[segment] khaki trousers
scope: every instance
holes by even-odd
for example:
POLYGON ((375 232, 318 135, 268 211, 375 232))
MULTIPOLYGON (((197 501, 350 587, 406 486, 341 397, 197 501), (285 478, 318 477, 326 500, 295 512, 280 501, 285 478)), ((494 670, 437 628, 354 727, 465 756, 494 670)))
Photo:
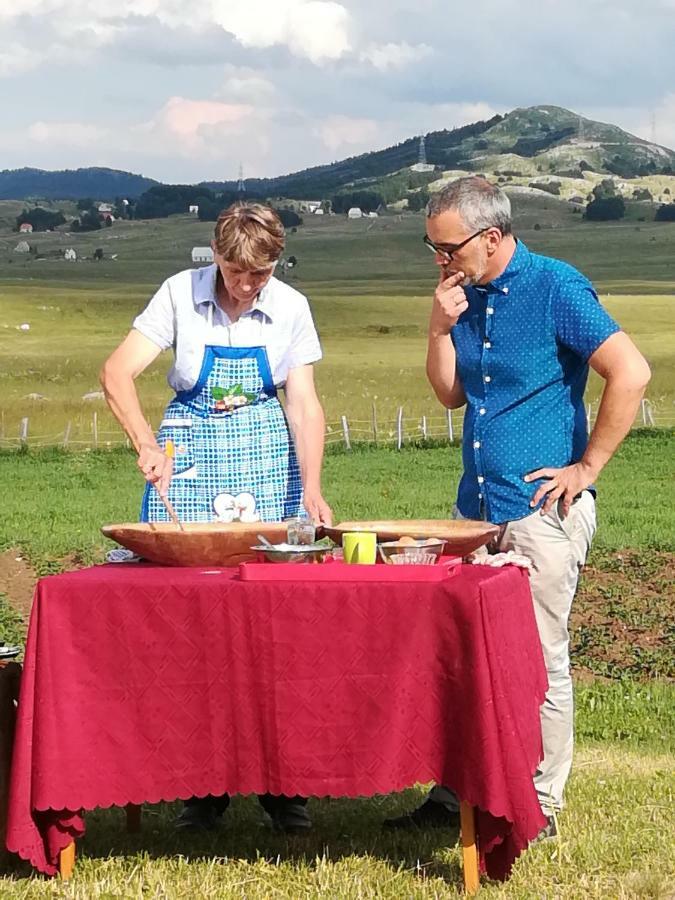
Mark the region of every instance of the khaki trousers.
MULTIPOLYGON (((513 551, 528 557, 534 565, 530 580, 536 619, 547 670, 549 687, 541 712, 544 757, 534 777, 534 783, 543 812, 548 816, 562 808, 564 787, 571 769, 573 752, 573 694, 570 670, 568 621, 581 569, 584 563, 596 529, 595 501, 591 492, 585 490, 573 504, 567 517, 562 519, 557 508, 543 517, 538 511, 523 519, 507 523, 491 552, 513 551)), ((441 786, 435 786, 429 797, 453 810, 458 808, 458 801, 453 792, 441 786)))

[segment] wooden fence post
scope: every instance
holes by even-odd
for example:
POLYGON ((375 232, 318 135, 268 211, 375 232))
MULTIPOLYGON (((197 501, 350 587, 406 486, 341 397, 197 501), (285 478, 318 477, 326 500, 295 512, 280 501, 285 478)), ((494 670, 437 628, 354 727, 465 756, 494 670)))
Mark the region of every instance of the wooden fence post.
POLYGON ((97 448, 98 446, 98 424, 97 413, 95 410, 93 413, 92 423, 93 437, 94 447, 97 448))
POLYGON ((376 406, 373 401, 372 408, 372 418, 373 440, 376 445, 378 441, 378 430, 377 415, 376 406))
POLYGON ((341 418, 342 425, 343 435, 345 446, 347 450, 351 450, 350 436, 349 432, 349 428, 347 418, 344 414, 341 418))
POLYGON ((71 421, 68 421, 64 432, 63 445, 64 450, 67 448, 70 437, 72 424, 71 421))
POLYGON ((655 422, 652 407, 650 401, 644 398, 643 398, 641 402, 643 423, 644 426, 648 426, 655 427, 655 422))
POLYGON ((590 403, 588 403, 586 409, 586 415, 588 431, 590 432, 592 427, 591 417, 592 411, 592 407, 590 403))
POLYGON ((421 428, 423 439, 426 440, 428 436, 427 427, 427 416, 423 414, 421 422, 421 428))
POLYGON ((27 416, 21 419, 19 436, 20 442, 22 446, 26 446, 28 441, 29 420, 27 416))
POLYGON ((403 442, 403 407, 399 407, 397 415, 397 449, 401 450, 403 442))

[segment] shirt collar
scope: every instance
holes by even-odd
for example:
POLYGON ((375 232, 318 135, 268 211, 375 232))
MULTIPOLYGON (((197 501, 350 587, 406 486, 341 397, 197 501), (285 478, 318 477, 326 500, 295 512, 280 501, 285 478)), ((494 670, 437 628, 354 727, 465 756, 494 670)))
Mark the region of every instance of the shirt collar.
MULTIPOLYGON (((217 306, 216 286, 218 271, 217 264, 199 268, 193 291, 193 299, 195 306, 210 303, 217 306)), ((275 280, 273 276, 260 292, 252 308, 243 315, 261 314, 272 321, 274 317, 274 299, 272 287, 275 280)))
POLYGON ((516 238, 516 245, 513 253, 504 271, 498 276, 485 286, 489 290, 497 291, 503 294, 509 294, 509 282, 529 266, 531 256, 530 252, 524 243, 516 238))

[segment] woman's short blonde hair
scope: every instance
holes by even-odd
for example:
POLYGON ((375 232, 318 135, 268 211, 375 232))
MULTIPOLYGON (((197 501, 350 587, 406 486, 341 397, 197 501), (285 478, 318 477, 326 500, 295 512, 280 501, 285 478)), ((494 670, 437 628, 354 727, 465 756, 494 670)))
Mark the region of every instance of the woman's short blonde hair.
POLYGON ((246 270, 265 269, 278 260, 284 248, 284 228, 276 212, 270 207, 257 203, 236 202, 220 213, 215 228, 215 248, 225 261, 230 262, 246 270))

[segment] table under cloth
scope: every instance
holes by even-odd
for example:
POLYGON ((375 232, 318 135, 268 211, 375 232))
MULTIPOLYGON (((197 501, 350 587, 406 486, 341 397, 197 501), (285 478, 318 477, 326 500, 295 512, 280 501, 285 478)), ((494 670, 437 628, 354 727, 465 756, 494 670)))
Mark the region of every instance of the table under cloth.
POLYGON ((448 786, 475 808, 481 860, 491 877, 505 878, 517 856, 545 824, 531 779, 542 753, 539 713, 547 684, 526 572, 511 566, 499 570, 463 565, 453 577, 434 582, 387 582, 248 581, 237 578, 237 571, 117 563, 46 577, 38 582, 29 628, 15 737, 6 845, 44 873, 55 874, 59 851, 84 833, 83 810, 229 793, 351 797, 385 794, 431 780, 448 786))

